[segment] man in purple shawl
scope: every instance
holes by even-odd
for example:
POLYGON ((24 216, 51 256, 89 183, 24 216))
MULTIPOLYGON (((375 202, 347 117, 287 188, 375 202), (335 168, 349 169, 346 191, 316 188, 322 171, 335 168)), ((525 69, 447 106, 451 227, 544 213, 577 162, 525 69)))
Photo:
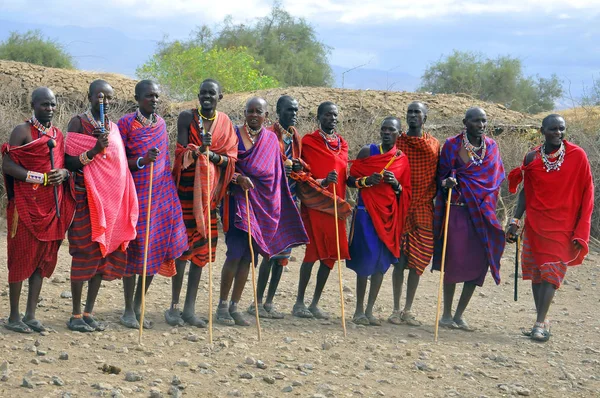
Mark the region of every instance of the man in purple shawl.
MULTIPOLYGON (((120 320, 123 325, 130 328, 139 328, 141 300, 142 278, 138 278, 138 282, 134 300, 134 293, 136 282, 136 275, 141 275, 143 271, 144 253, 147 226, 146 222, 149 203, 150 163, 154 161, 154 167, 147 266, 146 292, 155 274, 159 273, 169 278, 175 274, 175 260, 188 248, 187 237, 180 204, 171 172, 168 145, 168 137, 165 121, 155 113, 158 105, 159 91, 157 84, 150 80, 142 80, 135 86, 135 98, 139 106, 138 111, 123 116, 117 123, 124 143, 130 169, 137 191, 140 214, 136 228, 137 236, 130 244, 127 251, 127 264, 123 280, 125 303, 124 313, 120 320)), ((152 325, 150 321, 144 319, 144 327, 149 329, 152 325)))
POLYGON ((448 189, 453 188, 451 201, 445 263, 444 288, 444 311, 439 323, 443 327, 473 331, 462 316, 477 286, 482 286, 489 268, 497 285, 500 281, 500 261, 505 245, 503 231, 495 213, 500 186, 505 177, 504 168, 496 142, 485 135, 487 120, 485 111, 480 108, 472 108, 467 111, 463 122, 465 129, 459 135, 447 139, 441 151, 438 179, 442 189, 438 190, 435 203, 434 232, 436 237, 433 269, 440 270, 441 261, 444 217, 448 189), (453 317, 452 306, 456 283, 464 282, 462 293, 453 317))
POLYGON ((308 243, 308 239, 297 208, 292 198, 284 171, 284 165, 280 152, 279 141, 275 133, 264 128, 263 123, 268 116, 266 100, 255 97, 246 102, 244 126, 235 126, 238 137, 238 160, 236 164, 236 172, 232 180, 230 198, 226 200, 225 212, 229 211, 229 225, 226 233, 227 257, 222 270, 219 305, 216 313, 218 323, 229 326, 248 326, 249 324, 237 307, 248 277, 251 255, 248 239, 247 215, 250 214, 252 241, 256 264, 258 254, 269 258, 289 248, 308 243), (249 209, 246 204, 245 191, 249 192, 249 209), (226 301, 233 283, 233 289, 230 302, 226 301))

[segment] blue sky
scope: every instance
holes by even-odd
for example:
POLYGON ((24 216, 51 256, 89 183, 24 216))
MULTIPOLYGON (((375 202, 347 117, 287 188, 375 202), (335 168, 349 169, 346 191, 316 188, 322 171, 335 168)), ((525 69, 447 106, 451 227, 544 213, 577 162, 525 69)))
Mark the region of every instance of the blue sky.
MULTIPOLYGON (((293 1, 283 0, 282 5, 293 15, 303 17, 313 25, 321 41, 333 48, 330 62, 336 74, 336 85, 341 86, 341 73, 358 65, 366 65, 344 74, 344 86, 350 88, 413 90, 419 85, 419 78, 426 66, 455 49, 481 52, 488 56, 509 55, 521 58, 527 75, 548 76, 555 72, 570 92, 560 105, 570 105, 569 96, 580 97, 584 87, 592 84, 594 78, 600 78, 600 0, 513 0, 493 1, 471 0, 375 0, 313 0, 293 1)), ((75 56, 79 68, 122 73, 133 77, 136 67, 152 55, 156 42, 166 34, 171 38, 185 38, 196 25, 206 23, 217 29, 226 15, 231 15, 236 23, 267 15, 273 2, 258 0, 231 0, 220 2, 200 0, 128 0, 80 1, 54 0, 40 9, 38 0, 0 0, 0 39, 6 38, 11 30, 41 29, 45 35, 57 39, 75 56)))

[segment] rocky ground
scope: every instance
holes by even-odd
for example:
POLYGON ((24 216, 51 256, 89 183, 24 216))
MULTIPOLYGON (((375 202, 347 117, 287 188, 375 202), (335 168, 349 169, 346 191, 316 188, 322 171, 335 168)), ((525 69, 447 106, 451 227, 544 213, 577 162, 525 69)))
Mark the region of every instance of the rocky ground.
MULTIPOLYGON (((350 322, 355 303, 354 273, 344 268, 345 299, 348 334, 344 339, 339 314, 338 277, 333 272, 324 295, 323 307, 333 315, 330 321, 300 320, 289 315, 282 321, 262 320, 262 342, 258 342, 255 324, 247 328, 214 326, 214 345, 208 344, 208 330, 189 327, 173 328, 164 323, 163 312, 170 303, 170 281, 159 276, 152 285, 147 302, 147 317, 155 321, 155 328, 143 333, 143 345, 139 346, 137 332, 120 326, 118 321, 122 304, 122 283, 104 283, 96 308, 96 315, 110 324, 106 332, 82 335, 68 331, 65 325, 70 313, 69 257, 67 246, 62 246, 55 275, 44 285, 38 315, 53 331, 46 334, 19 335, 0 328, 0 396, 71 397, 80 396, 151 396, 326 397, 382 396, 395 397, 484 397, 519 396, 559 397, 600 397, 600 324, 597 313, 600 297, 598 255, 592 254, 584 265, 569 271, 567 282, 557 295, 551 311, 553 338, 546 344, 535 343, 520 335, 520 327, 530 327, 534 319, 534 309, 527 282, 519 281, 519 302, 513 302, 513 252, 511 247, 503 261, 502 284, 496 287, 489 277, 483 288, 477 290, 466 317, 477 332, 441 330, 437 345, 433 340, 438 274, 425 273, 414 307, 424 324, 420 327, 396 326, 386 323, 381 327, 357 327, 350 322), (112 369, 119 367, 120 374, 109 374, 101 369, 112 369)), ((295 299, 299 261, 292 261, 284 275, 276 303, 288 315, 295 299)), ((386 319, 392 310, 391 281, 388 273, 375 310, 386 319)), ((8 315, 8 289, 5 271, 0 276, 0 316, 8 315)), ((204 274, 197 308, 203 316, 207 313, 207 280, 204 274)), ((214 286, 218 286, 220 266, 225 256, 221 249, 215 268, 214 286)), ((251 302, 250 283, 241 302, 244 309, 251 302)), ((6 251, 1 250, 0 262, 6 263, 6 251)), ((0 245, 6 247, 6 236, 2 235, 0 245)), ((301 260, 301 249, 294 253, 301 260)))

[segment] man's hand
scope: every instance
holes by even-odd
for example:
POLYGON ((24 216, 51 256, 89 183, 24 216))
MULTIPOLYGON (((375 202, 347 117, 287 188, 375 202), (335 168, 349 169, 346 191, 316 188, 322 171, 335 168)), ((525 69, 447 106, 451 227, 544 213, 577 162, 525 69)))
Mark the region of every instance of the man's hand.
POLYGON ((327 186, 331 183, 337 184, 338 180, 338 174, 336 170, 331 170, 333 171, 329 172, 325 180, 324 181, 325 186, 327 186))
POLYGON ((248 177, 240 175, 240 176, 237 177, 237 185, 241 187, 244 190, 254 189, 254 186, 252 182, 248 177))
POLYGON ((140 164, 144 165, 144 166, 156 161, 157 158, 160 153, 159 149, 157 148, 151 148, 145 155, 141 161, 140 160, 140 164))
POLYGON ((51 171, 47 173, 48 183, 48 185, 59 185, 63 183, 68 177, 68 171, 65 169, 52 169, 51 171))
POLYGON ((514 224, 510 224, 506 229, 505 236, 506 241, 509 243, 515 243, 517 239, 518 235, 518 229, 519 229, 518 225, 514 224))
POLYGON ((456 179, 452 177, 449 177, 442 181, 442 187, 447 188, 453 188, 457 185, 457 181, 456 179))
POLYGON ((212 134, 208 133, 204 133, 203 135, 202 133, 202 145, 200 149, 200 152, 204 153, 207 149, 209 147, 212 145, 212 134))
POLYGON ((299 159, 292 159, 293 164, 292 165, 292 171, 295 172, 299 172, 303 170, 303 167, 299 159))
POLYGON ((94 147, 88 152, 91 152, 91 155, 95 156, 100 153, 103 152, 104 149, 108 147, 109 143, 108 134, 106 133, 102 133, 101 130, 98 129, 94 130, 93 135, 97 137, 97 141, 94 147))
POLYGON ((380 184, 383 178, 383 177, 381 174, 377 173, 373 173, 371 176, 367 177, 365 181, 366 185, 373 186, 371 185, 376 185, 380 184))
POLYGON ((580 251, 583 248, 581 244, 578 240, 573 240, 573 244, 576 250, 580 251))
POLYGON ((399 187, 400 185, 394 174, 390 171, 386 170, 383 174, 383 181, 393 187, 399 187))

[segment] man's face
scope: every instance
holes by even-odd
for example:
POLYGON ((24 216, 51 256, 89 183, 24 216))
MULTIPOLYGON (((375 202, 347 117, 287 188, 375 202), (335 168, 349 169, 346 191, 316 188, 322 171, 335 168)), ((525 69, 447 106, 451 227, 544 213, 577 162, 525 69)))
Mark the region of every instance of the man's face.
POLYGON ((222 97, 219 91, 219 88, 217 84, 212 82, 206 82, 201 85, 199 93, 198 98, 201 108, 204 113, 211 112, 216 109, 218 102, 222 97))
POLYGON ((323 111, 319 117, 319 121, 322 129, 328 131, 332 131, 337 127, 338 113, 338 109, 336 105, 328 105, 323 111))
POLYGON ((57 105, 55 97, 52 93, 48 91, 37 96, 33 102, 32 100, 32 106, 35 117, 39 122, 45 125, 51 122, 57 105))
POLYGON ((558 147, 561 143, 564 138, 564 136, 566 129, 566 125, 565 120, 561 117, 554 117, 547 122, 546 126, 542 126, 542 133, 545 139, 545 142, 553 146, 558 147))
POLYGON ((140 96, 136 96, 140 110, 146 114, 150 114, 155 113, 158 107, 159 97, 160 94, 158 86, 155 84, 148 84, 144 86, 140 96))
POLYGON ((382 144, 387 145, 394 145, 398 138, 400 127, 396 121, 388 119, 382 123, 380 131, 380 135, 382 144))
POLYGON ((255 130, 259 130, 262 126, 268 114, 265 108, 265 102, 255 100, 248 103, 244 112, 246 122, 251 129, 255 130))
POLYGON ((426 114, 423 108, 420 104, 411 104, 408 106, 406 119, 409 127, 416 128, 422 127, 425 122, 426 118, 426 114))
POLYGON ((285 100, 281 105, 278 116, 279 117, 279 121, 281 125, 286 127, 295 126, 297 122, 297 115, 299 110, 299 106, 298 101, 294 100, 285 100))
POLYGON ((463 121, 465 126, 468 134, 476 137, 480 137, 484 135, 486 131, 487 125, 487 119, 486 115, 484 111, 480 109, 474 109, 463 121))
POLYGON ((98 95, 103 92, 104 96, 104 112, 108 113, 110 106, 111 101, 114 99, 114 92, 111 86, 107 84, 104 84, 97 87, 94 92, 90 93, 88 98, 90 102, 91 106, 94 111, 99 112, 100 102, 98 95))

